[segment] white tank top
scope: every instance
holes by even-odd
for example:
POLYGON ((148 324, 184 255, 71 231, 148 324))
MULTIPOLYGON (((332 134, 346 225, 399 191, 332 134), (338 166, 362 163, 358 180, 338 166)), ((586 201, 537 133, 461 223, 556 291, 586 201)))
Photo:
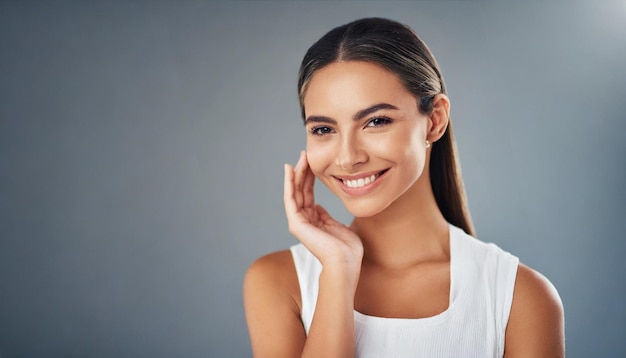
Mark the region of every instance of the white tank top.
MULTIPOLYGON (((354 311, 355 335, 355 356, 360 358, 403 357, 452 357, 456 358, 475 357, 503 357, 505 333, 510 311, 519 259, 493 244, 485 243, 468 235, 457 227, 450 225, 450 268, 451 276, 449 306, 444 312, 431 317, 415 319, 374 317, 354 311)), ((294 261, 300 287, 302 304, 301 317, 307 335, 310 328, 317 299, 319 277, 322 267, 320 263, 301 243, 290 248, 294 261)))

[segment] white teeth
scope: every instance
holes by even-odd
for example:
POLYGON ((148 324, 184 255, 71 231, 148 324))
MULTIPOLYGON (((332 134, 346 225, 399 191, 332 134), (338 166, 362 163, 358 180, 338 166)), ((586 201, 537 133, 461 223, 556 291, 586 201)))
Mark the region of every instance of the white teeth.
POLYGON ((364 178, 360 178, 356 180, 343 180, 343 183, 347 186, 351 188, 360 188, 371 183, 375 181, 377 177, 377 175, 373 175, 364 178))

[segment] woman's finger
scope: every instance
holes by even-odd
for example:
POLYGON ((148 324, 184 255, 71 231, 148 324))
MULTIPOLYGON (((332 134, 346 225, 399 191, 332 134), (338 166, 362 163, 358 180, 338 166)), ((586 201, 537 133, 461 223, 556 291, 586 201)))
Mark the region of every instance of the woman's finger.
POLYGON ((295 176, 294 183, 294 196, 297 208, 302 208, 304 203, 303 193, 302 190, 304 177, 306 166, 306 160, 304 156, 304 151, 301 151, 299 159, 294 169, 295 176))
POLYGON ((309 208, 313 208, 315 203, 314 196, 314 192, 315 176, 312 171, 308 162, 308 158, 305 153, 306 165, 306 169, 304 181, 302 190, 303 194, 303 207, 309 208))
POLYGON ((337 221, 331 217, 329 213, 320 205, 315 205, 315 208, 318 213, 320 220, 325 223, 331 223, 329 222, 337 223, 337 221))
POLYGON ((297 213, 297 208, 295 199, 294 194, 294 171, 290 164, 284 164, 284 203, 287 219, 289 220, 293 214, 297 213))

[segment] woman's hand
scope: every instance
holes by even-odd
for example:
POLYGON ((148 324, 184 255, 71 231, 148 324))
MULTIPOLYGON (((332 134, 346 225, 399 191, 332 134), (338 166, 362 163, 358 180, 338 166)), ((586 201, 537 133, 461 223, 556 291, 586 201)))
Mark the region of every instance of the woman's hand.
POLYGON ((300 240, 317 258, 325 268, 337 265, 341 267, 356 270, 357 282, 363 255, 363 246, 359 237, 346 226, 333 219, 322 206, 315 204, 314 195, 314 187, 315 177, 308 163, 306 152, 302 151, 294 169, 289 164, 285 164, 284 191, 284 204, 290 233, 300 240))
POLYGON ((302 151, 295 169, 285 163, 284 202, 290 233, 297 237, 322 264, 322 271, 319 278, 319 289, 315 311, 302 353, 302 357, 354 357, 354 297, 360 276, 363 253, 363 246, 359 237, 347 227, 333 219, 321 206, 315 204, 314 195, 314 187, 315 177, 308 163, 306 152, 302 151))

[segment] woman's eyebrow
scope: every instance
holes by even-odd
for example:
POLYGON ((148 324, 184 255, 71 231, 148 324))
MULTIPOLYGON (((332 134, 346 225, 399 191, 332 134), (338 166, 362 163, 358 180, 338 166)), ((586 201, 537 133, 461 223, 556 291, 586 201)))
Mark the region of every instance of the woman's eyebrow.
POLYGON ((391 104, 385 103, 380 103, 375 105, 374 105, 362 110, 361 110, 354 115, 353 118, 354 121, 358 121, 367 116, 380 110, 385 109, 390 109, 395 110, 399 109, 395 106, 391 104))
POLYGON ((308 116, 304 122, 305 125, 310 122, 323 123, 327 123, 336 125, 338 123, 333 119, 328 117, 322 116, 308 116))
MULTIPOLYGON (((399 108, 391 104, 385 103, 379 103, 359 111, 353 116, 353 121, 358 121, 369 115, 383 109, 399 110, 397 109, 399 108)), ((323 116, 308 116, 304 122, 305 125, 310 122, 322 123, 337 124, 335 120, 329 117, 323 116)))

